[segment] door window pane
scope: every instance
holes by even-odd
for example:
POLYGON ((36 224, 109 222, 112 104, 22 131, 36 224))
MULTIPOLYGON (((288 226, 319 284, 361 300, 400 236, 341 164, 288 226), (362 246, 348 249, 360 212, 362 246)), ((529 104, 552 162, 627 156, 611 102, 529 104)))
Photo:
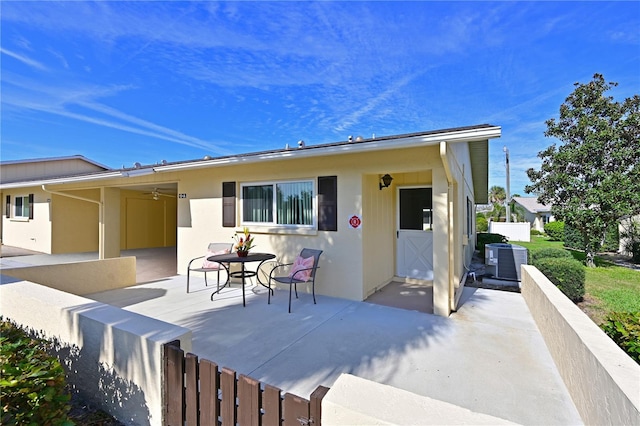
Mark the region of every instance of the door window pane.
POLYGON ((432 206, 432 188, 413 188, 411 189, 400 189, 400 229, 405 230, 431 230, 433 221, 432 206))

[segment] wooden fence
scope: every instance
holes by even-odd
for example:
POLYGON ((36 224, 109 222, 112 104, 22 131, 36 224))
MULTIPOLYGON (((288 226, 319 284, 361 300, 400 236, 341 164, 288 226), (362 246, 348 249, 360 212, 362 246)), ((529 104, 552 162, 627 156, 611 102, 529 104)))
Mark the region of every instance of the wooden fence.
POLYGON ((236 372, 226 367, 219 369, 217 364, 190 353, 185 354, 179 346, 179 342, 170 342, 164 346, 164 378, 165 426, 260 426, 280 426, 321 425, 321 401, 329 389, 320 385, 311 395, 309 400, 287 393, 282 396, 282 391, 278 388, 258 381, 242 374, 236 377, 236 372))

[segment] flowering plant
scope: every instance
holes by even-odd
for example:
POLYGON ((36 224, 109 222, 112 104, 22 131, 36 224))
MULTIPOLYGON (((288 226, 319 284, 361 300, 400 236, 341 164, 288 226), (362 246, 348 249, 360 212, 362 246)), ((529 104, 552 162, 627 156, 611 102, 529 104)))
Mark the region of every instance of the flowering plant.
POLYGON ((247 226, 243 230, 243 234, 238 235, 237 233, 234 237, 236 243, 234 246, 237 252, 248 252, 253 246, 254 237, 252 237, 247 226))

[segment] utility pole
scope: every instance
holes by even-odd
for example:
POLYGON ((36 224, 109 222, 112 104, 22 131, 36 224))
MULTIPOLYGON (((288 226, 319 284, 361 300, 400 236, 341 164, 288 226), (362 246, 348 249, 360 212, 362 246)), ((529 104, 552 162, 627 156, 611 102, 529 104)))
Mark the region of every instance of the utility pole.
POLYGON ((506 197, 505 202, 506 206, 506 221, 507 223, 511 222, 510 203, 510 175, 509 156, 509 152, 508 148, 504 145, 503 150, 505 154, 506 176, 506 197))

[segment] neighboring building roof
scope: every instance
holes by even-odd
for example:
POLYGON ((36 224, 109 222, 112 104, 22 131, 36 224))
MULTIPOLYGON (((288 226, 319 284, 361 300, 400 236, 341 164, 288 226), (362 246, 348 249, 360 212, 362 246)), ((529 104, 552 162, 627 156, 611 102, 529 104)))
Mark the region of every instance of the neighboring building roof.
POLYGON ((539 203, 537 197, 513 197, 512 200, 520 205, 527 210, 532 213, 546 213, 551 211, 551 207, 541 203, 539 203))
POLYGON ((82 155, 73 155, 71 156, 58 157, 40 158, 32 159, 14 160, 0 161, 0 166, 19 164, 26 164, 42 162, 67 161, 68 160, 81 160, 88 163, 96 166, 105 170, 110 170, 110 167, 106 166, 87 158, 82 155))
POLYGON ((92 173, 104 173, 110 170, 110 168, 87 158, 81 155, 75 155, 71 156, 4 161, 0 162, 0 187, 5 187, 14 184, 18 187, 27 185, 21 185, 21 183, 53 179, 70 178, 77 176, 83 176, 92 173))
POLYGON ((483 124, 471 126, 455 128, 365 139, 357 138, 353 140, 324 144, 295 147, 218 157, 206 156, 202 159, 164 163, 153 165, 140 165, 134 168, 112 169, 99 173, 92 173, 80 176, 61 177, 57 179, 6 184, 0 184, 0 187, 14 187, 44 184, 53 184, 77 181, 106 179, 116 177, 138 176, 146 174, 224 166, 292 158, 305 158, 332 154, 351 153, 436 145, 442 142, 469 142, 471 154, 471 166, 474 179, 474 190, 477 203, 486 203, 488 191, 488 139, 500 137, 501 130, 499 126, 483 124))

